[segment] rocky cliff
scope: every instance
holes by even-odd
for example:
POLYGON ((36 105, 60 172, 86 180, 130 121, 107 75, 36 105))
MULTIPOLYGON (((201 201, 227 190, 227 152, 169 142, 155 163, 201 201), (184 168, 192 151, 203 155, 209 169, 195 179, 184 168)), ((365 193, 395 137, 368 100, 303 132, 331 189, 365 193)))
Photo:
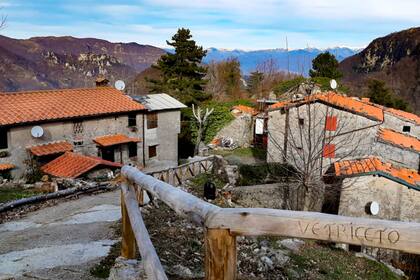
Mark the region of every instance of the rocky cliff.
POLYGON ((0 36, 0 91, 14 91, 36 89, 79 87, 91 87, 94 83, 95 77, 101 74, 105 75, 112 82, 117 79, 130 80, 138 73, 149 67, 153 63, 165 52, 160 48, 134 43, 113 43, 103 40, 89 38, 81 39, 70 37, 37 37, 24 40, 19 40, 0 36))
POLYGON ((393 33, 384 37, 376 39, 369 44, 368 47, 359 53, 344 60, 340 63, 340 67, 344 74, 343 83, 351 88, 352 94, 359 95, 365 95, 368 79, 377 79, 385 81, 387 85, 396 94, 409 102, 413 111, 420 114, 420 28, 412 28, 399 32, 393 33))

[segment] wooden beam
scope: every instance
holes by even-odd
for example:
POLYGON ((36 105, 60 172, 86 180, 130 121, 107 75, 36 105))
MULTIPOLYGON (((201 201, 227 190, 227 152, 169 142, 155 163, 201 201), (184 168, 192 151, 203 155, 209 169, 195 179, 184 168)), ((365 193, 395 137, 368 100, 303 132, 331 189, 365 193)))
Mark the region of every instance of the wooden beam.
POLYGON ((142 186, 143 189, 151 193, 155 197, 161 200, 176 212, 182 216, 186 217, 198 224, 203 225, 205 220, 209 214, 220 209, 220 208, 212 204, 202 200, 189 193, 183 191, 168 184, 143 173, 135 167, 127 166, 122 167, 122 175, 126 177, 130 181, 142 186))
POLYGON ((137 202, 134 189, 126 184, 122 184, 121 188, 122 190, 122 200, 125 201, 125 205, 135 238, 137 242, 147 276, 147 279, 151 279, 162 280, 168 279, 160 262, 159 258, 151 241, 147 230, 145 225, 139 208, 137 202))
POLYGON ((205 235, 205 280, 231 280, 236 279, 237 262, 236 241, 235 236, 230 235, 229 230, 223 229, 207 229, 205 235))
POLYGON ((136 257, 136 244, 134 234, 131 225, 126 206, 125 200, 123 195, 123 191, 121 191, 121 202, 122 224, 122 237, 121 252, 121 256, 128 259, 135 259, 136 257))
POLYGON ((313 212, 293 211, 269 209, 257 208, 225 208, 209 216, 205 224, 209 228, 230 229, 231 234, 246 236, 257 236, 264 235, 283 236, 312 239, 390 249, 398 250, 410 253, 420 253, 420 223, 404 222, 341 216, 313 212))

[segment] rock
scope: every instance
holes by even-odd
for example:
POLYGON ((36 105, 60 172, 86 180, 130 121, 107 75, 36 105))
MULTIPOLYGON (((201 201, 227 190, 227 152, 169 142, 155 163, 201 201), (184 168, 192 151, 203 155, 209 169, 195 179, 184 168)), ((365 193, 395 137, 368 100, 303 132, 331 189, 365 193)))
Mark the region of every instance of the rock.
POLYGON ((266 256, 263 256, 259 259, 271 269, 273 268, 273 262, 270 258, 266 256))
POLYGON ((305 242, 299 239, 293 238, 295 239, 285 239, 278 241, 277 240, 278 245, 282 246, 287 249, 295 253, 299 251, 301 247, 305 244, 305 242))
POLYGON ((172 267, 172 273, 180 277, 191 278, 194 276, 191 270, 190 269, 179 264, 172 267))
POLYGON ((145 274, 143 267, 138 260, 128 259, 126 259, 122 257, 118 257, 115 262, 114 266, 111 268, 110 273, 108 280, 118 280, 122 279, 127 280, 131 280, 146 279, 145 274))
POLYGON ((41 179, 42 182, 48 182, 49 180, 49 176, 47 175, 43 175, 41 179))
POLYGON ((276 250, 276 251, 274 255, 276 262, 276 263, 278 266, 282 266, 287 263, 290 259, 290 258, 291 257, 287 256, 287 252, 285 252, 281 250, 276 250))

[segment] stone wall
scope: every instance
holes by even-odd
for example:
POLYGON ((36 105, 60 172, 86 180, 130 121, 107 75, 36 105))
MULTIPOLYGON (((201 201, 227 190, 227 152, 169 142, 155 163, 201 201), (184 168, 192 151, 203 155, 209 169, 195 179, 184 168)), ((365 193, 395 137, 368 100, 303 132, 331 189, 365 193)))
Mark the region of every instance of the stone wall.
POLYGON ((215 137, 217 139, 223 138, 225 137, 232 138, 235 143, 240 147, 249 147, 253 140, 253 119, 251 115, 243 114, 238 116, 231 122, 220 130, 215 137))
POLYGON ((169 110, 167 111, 157 111, 158 115, 158 124, 157 128, 147 129, 147 117, 145 116, 144 124, 145 130, 145 154, 146 166, 151 166, 161 164, 158 162, 164 162, 166 167, 178 166, 178 135, 180 132, 180 110, 169 110), (157 156, 153 158, 150 158, 148 152, 148 146, 157 145, 157 156))
POLYGON ((361 177, 344 179, 340 199, 339 214, 346 216, 374 218, 415 222, 420 222, 420 191, 410 189, 403 185, 383 177, 373 176, 363 176, 361 177), (365 207, 367 203, 375 200, 380 206, 379 214, 375 216, 370 215, 365 212, 365 207))

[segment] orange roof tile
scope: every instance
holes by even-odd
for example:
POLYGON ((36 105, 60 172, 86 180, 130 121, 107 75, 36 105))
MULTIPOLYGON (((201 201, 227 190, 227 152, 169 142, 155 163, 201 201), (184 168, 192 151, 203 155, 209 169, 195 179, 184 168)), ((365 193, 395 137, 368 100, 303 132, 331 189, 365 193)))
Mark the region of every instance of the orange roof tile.
POLYGON ((399 133, 389 129, 385 129, 381 128, 379 131, 378 136, 379 140, 388 143, 399 146, 400 147, 409 149, 413 150, 417 152, 420 152, 420 140, 412 136, 410 136, 405 134, 399 133))
POLYGON ((56 141, 58 142, 53 142, 35 146, 29 147, 30 152, 34 155, 37 156, 42 156, 55 154, 64 152, 71 151, 73 150, 73 146, 69 143, 66 141, 56 141))
POLYGON ((90 116, 137 111, 145 109, 145 107, 116 89, 109 87, 96 87, 98 88, 80 89, 66 89, 22 92, 14 93, 0 93, 0 125, 7 125, 65 119, 90 116))
POLYGON ((242 105, 237 105, 232 107, 232 110, 238 110, 244 113, 248 113, 249 114, 254 115, 258 114, 258 111, 254 108, 248 106, 242 105))
POLYGON ((420 116, 419 116, 415 114, 391 108, 386 108, 385 111, 397 117, 398 117, 414 122, 418 125, 420 125, 420 116))
POLYGON ((15 168, 15 165, 6 163, 0 163, 0 171, 4 171, 9 170, 15 168))
POLYGON ((93 141, 103 147, 109 146, 134 142, 140 142, 140 139, 138 138, 131 138, 125 135, 121 134, 116 134, 114 135, 108 135, 95 138, 93 141))
POLYGON ((383 113, 383 109, 377 107, 353 98, 341 95, 334 92, 328 92, 326 93, 316 94, 308 96, 301 100, 293 101, 284 101, 274 104, 269 107, 271 109, 277 109, 287 107, 294 107, 313 102, 321 102, 335 106, 379 121, 384 121, 383 113))
POLYGON ((100 158, 91 156, 87 156, 70 152, 66 152, 66 153, 57 158, 43 166, 41 168, 42 171, 53 176, 60 177, 71 178, 75 178, 80 176, 98 166, 105 166, 109 167, 118 168, 122 166, 121 164, 104 160, 100 158))
POLYGON ((336 176, 343 177, 363 175, 377 174, 392 179, 409 186, 417 188, 420 183, 420 174, 415 170, 404 168, 393 167, 390 163, 384 163, 379 159, 375 157, 360 159, 352 160, 347 160, 336 162, 334 163, 335 173, 336 176))

